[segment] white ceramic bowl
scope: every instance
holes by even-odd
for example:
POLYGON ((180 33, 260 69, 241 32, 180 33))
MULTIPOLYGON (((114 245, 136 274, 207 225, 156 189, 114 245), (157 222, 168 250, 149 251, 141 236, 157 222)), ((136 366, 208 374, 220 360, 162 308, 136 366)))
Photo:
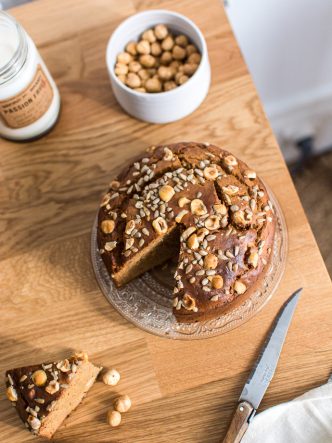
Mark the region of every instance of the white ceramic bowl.
POLYGON ((211 74, 206 43, 201 31, 191 20, 180 14, 166 10, 149 10, 131 16, 119 25, 110 37, 107 47, 106 56, 106 62, 113 91, 119 103, 127 113, 138 119, 153 123, 167 123, 183 118, 192 112, 202 103, 208 92, 211 74), (202 56, 199 67, 192 77, 184 84, 170 91, 158 93, 143 93, 132 90, 123 84, 117 77, 114 72, 117 54, 123 51, 127 43, 132 40, 137 41, 138 37, 147 29, 153 27, 159 23, 166 24, 175 34, 184 33, 196 45, 202 56))

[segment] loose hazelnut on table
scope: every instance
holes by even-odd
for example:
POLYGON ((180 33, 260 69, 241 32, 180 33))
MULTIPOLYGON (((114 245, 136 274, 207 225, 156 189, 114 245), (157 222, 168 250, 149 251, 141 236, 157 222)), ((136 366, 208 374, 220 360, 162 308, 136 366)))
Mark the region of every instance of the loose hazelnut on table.
POLYGON ((131 401, 130 397, 127 395, 122 395, 115 400, 114 405, 115 410, 121 413, 127 412, 131 407, 132 404, 131 401))
POLYGON ((117 411, 111 410, 109 410, 107 414, 107 422, 110 426, 115 427, 119 426, 121 422, 121 413, 117 411))
POLYGON ((158 40, 162 40, 167 36, 168 32, 168 30, 166 26, 162 24, 159 24, 155 26, 154 31, 155 35, 158 40))
POLYGON ((102 377, 103 382, 107 385, 113 386, 117 385, 120 380, 120 374, 115 368, 105 371, 102 377))

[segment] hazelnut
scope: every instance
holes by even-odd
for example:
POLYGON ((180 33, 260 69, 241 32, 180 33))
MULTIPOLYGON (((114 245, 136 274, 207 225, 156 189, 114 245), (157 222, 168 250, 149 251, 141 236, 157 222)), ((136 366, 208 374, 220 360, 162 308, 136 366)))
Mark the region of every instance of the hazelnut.
POLYGON ((117 385, 120 380, 120 373, 115 369, 112 369, 105 371, 102 377, 104 384, 108 385, 113 386, 117 385))
POLYGON ((205 227, 210 230, 215 230, 219 229, 220 225, 220 220, 218 216, 212 215, 213 216, 209 216, 205 221, 205 227))
POLYGON ((47 375, 45 371, 43 370, 36 370, 32 375, 31 377, 33 382, 36 386, 42 386, 46 383, 47 379, 47 375))
POLYGON ((117 74, 117 78, 123 83, 126 83, 126 77, 127 79, 126 75, 122 74, 118 75, 117 74))
POLYGON ((18 398, 17 392, 13 386, 9 386, 6 390, 6 395, 8 399, 12 402, 16 402, 18 398))
POLYGON ((256 172, 252 170, 245 170, 244 172, 244 176, 249 179, 252 180, 256 179, 256 172))
POLYGON ((56 366, 57 366, 58 370, 59 368, 61 372, 66 372, 70 371, 71 367, 70 363, 68 359, 65 359, 65 360, 58 362, 56 366))
POLYGON ((57 381, 53 380, 51 381, 50 381, 48 385, 47 385, 45 389, 46 391, 47 392, 52 395, 59 391, 60 387, 59 383, 57 381))
POLYGON ((189 64, 190 63, 199 64, 201 60, 201 56, 198 52, 194 52, 196 53, 193 53, 189 55, 187 60, 189 64))
POLYGON ((104 248, 107 252, 111 252, 114 248, 115 249, 117 242, 115 241, 109 241, 111 242, 106 242, 104 246, 104 248))
POLYGON ((127 50, 125 51, 132 55, 137 55, 136 44, 138 44, 134 41, 132 41, 128 43, 125 49, 127 50))
POLYGON ((140 63, 146 68, 151 68, 155 65, 156 61, 155 57, 149 54, 145 54, 147 55, 141 55, 139 59, 140 63))
POLYGON ((164 51, 160 58, 160 63, 164 65, 168 65, 172 62, 173 58, 171 52, 167 51, 164 51))
POLYGON ((163 234, 167 232, 167 227, 168 229, 167 222, 161 217, 157 217, 154 221, 153 219, 152 225, 156 233, 160 235, 161 234, 163 234))
POLYGON ((232 155, 229 155, 224 158, 224 163, 228 166, 236 166, 238 163, 236 158, 232 155))
POLYGON ((138 88, 134 88, 134 90, 138 92, 145 93, 147 92, 145 88, 144 87, 140 87, 138 88))
POLYGON ((107 422, 110 426, 115 427, 119 426, 121 422, 121 413, 117 411, 111 410, 109 410, 107 414, 107 422))
POLYGON ((255 251, 251 251, 247 261, 249 265, 253 266, 255 269, 258 266, 259 256, 257 252, 255 251))
POLYGON ((115 400, 114 405, 115 410, 121 413, 127 412, 131 407, 132 404, 131 401, 130 397, 127 395, 122 395, 115 400))
POLYGON ((218 176, 219 173, 216 167, 214 166, 207 166, 206 168, 205 166, 203 173, 205 178, 208 179, 215 180, 218 176))
POLYGON ((136 49, 139 54, 141 54, 145 55, 150 54, 151 49, 150 46, 149 42, 145 40, 142 40, 138 42, 136 46, 136 49))
POLYGON ((187 245, 189 249, 195 250, 199 248, 199 243, 197 235, 195 233, 191 235, 187 241, 187 245))
POLYGON ((132 61, 132 57, 129 53, 125 52, 124 52, 117 54, 117 61, 118 63, 127 65, 128 64, 132 61))
POLYGON ((162 54, 162 49, 160 43, 156 42, 155 42, 151 44, 151 54, 154 56, 160 56, 161 52, 162 54))
POLYGON ((173 153, 168 147, 164 147, 164 153, 163 160, 168 161, 172 161, 174 156, 173 157, 173 153))
POLYGON ((182 66, 180 62, 177 60, 173 60, 170 64, 169 66, 173 68, 177 71, 182 66))
POLYGON ((173 186, 165 185, 159 189, 159 196, 162 201, 167 202, 171 200, 175 193, 173 186))
POLYGON ((137 61, 133 60, 135 61, 131 61, 128 66, 129 70, 129 72, 137 73, 142 69, 142 65, 137 61))
POLYGON ((103 220, 101 223, 101 229, 103 233, 108 234, 112 233, 114 230, 115 226, 115 222, 112 220, 103 220))
POLYGON ((175 60, 183 60, 186 56, 186 50, 180 46, 179 45, 175 45, 172 50, 172 55, 175 60))
POLYGON ((197 236, 200 242, 201 241, 203 240, 205 236, 209 234, 209 230, 205 228, 200 228, 197 232, 197 236))
POLYGON ((168 35, 165 39, 164 38, 161 44, 161 48, 165 51, 171 51, 174 45, 174 40, 172 36, 168 35))
POLYGON ((141 86, 141 80, 139 76, 137 74, 130 72, 127 77, 126 84, 131 88, 136 88, 141 86))
POLYGON ((157 72, 157 69, 155 68, 148 68, 147 71, 148 72, 150 77, 155 76, 157 72))
POLYGON ((213 288, 216 289, 220 289, 222 288, 224 283, 223 281, 223 277, 220 275, 216 275, 212 277, 211 282, 213 288))
POLYGON ((237 294, 241 294, 245 293, 247 288, 245 284, 238 280, 234 283, 234 289, 237 294))
POLYGON ((184 209, 182 210, 181 210, 175 218, 175 220, 178 224, 179 223, 181 222, 183 217, 187 214, 188 214, 189 211, 188 211, 184 209))
POLYGON ((79 360, 86 362, 89 361, 88 356, 88 354, 84 351, 75 351, 75 352, 73 356, 74 359, 79 360))
POLYGON ((215 204, 217 205, 213 205, 213 208, 216 213, 222 215, 226 215, 227 213, 227 209, 225 205, 223 204, 215 204))
POLYGON ((151 29, 147 30, 142 34, 142 39, 148 41, 149 43, 153 43, 156 42, 156 37, 154 31, 151 29))
POLYGON ((29 415, 27 419, 27 422, 32 430, 38 430, 41 426, 41 422, 38 418, 33 416, 34 415, 29 415))
POLYGON ((159 79, 157 78, 153 78, 146 80, 145 85, 146 90, 149 92, 161 92, 162 88, 162 85, 159 79))
POLYGON ((227 195, 232 196, 236 195, 239 191, 239 187, 234 185, 226 185, 228 186, 223 186, 222 189, 223 193, 227 195))
POLYGON ((154 31, 155 35, 158 40, 162 40, 167 36, 168 32, 168 30, 166 26, 162 24, 159 24, 155 26, 154 31))
POLYGON ((180 208, 181 208, 190 203, 191 201, 191 200, 185 197, 181 197, 178 201, 178 204, 180 208))
POLYGON ((182 304, 186 310, 197 312, 196 301, 192 296, 186 293, 186 295, 185 293, 182 300, 182 304))
POLYGON ((114 71, 116 75, 123 75, 128 73, 128 65, 119 63, 118 62, 115 66, 115 67, 114 71))
POLYGON ((138 71, 138 75, 143 81, 148 79, 149 77, 150 79, 150 75, 149 73, 146 69, 142 69, 138 71))
POLYGON ((246 226, 246 225, 250 224, 250 221, 245 219, 244 214, 245 213, 241 210, 239 210, 232 213, 232 218, 235 224, 242 226, 246 226))
POLYGON ((175 38, 175 43, 180 46, 182 47, 186 47, 188 44, 188 39, 185 35, 181 34, 179 35, 175 38))
POLYGON ((194 45, 190 44, 186 47, 186 52, 188 57, 189 56, 194 53, 197 53, 198 52, 196 47, 194 45))
POLYGON ((192 200, 190 205, 191 211, 194 215, 198 215, 199 216, 203 215, 207 213, 207 209, 205 205, 202 200, 198 199, 193 199, 195 200, 192 200))
POLYGON ((179 86, 183 84, 187 81, 188 81, 189 77, 179 72, 175 75, 175 79, 177 83, 179 86))
POLYGON ((175 73, 173 69, 169 67, 164 66, 160 66, 157 71, 158 75, 161 80, 169 80, 173 77, 175 73))
POLYGON ((193 226, 191 226, 187 228, 182 234, 182 236, 181 236, 183 241, 186 241, 191 235, 192 234, 196 231, 196 228, 193 226))
POLYGON ((169 91, 176 88, 177 86, 175 82, 173 81, 166 81, 163 86, 164 90, 165 91, 169 91))
POLYGON ((192 76, 194 74, 198 67, 198 65, 193 63, 186 63, 183 67, 182 71, 185 75, 190 76, 192 76))
POLYGON ((208 253, 204 258, 204 269, 214 269, 216 268, 218 264, 218 260, 217 256, 211 253, 208 253))
POLYGON ((110 188, 113 190, 118 190, 120 186, 120 182, 116 180, 113 180, 110 184, 110 188))

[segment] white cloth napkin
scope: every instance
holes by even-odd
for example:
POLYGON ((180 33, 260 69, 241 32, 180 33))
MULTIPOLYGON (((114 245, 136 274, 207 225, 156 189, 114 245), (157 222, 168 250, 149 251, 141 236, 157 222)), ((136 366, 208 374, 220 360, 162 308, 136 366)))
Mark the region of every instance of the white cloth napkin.
POLYGON ((241 442, 242 443, 332 443, 332 384, 331 382, 312 390, 293 400, 268 409, 257 415, 252 421, 241 442))

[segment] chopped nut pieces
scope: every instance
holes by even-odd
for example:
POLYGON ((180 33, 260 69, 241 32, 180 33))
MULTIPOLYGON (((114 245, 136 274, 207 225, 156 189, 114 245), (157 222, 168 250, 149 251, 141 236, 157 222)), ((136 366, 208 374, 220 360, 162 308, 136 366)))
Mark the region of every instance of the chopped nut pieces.
POLYGON ((190 295, 186 293, 186 295, 185 293, 182 300, 182 304, 186 310, 193 311, 197 311, 196 302, 194 298, 190 295))
POLYGON ((120 380, 120 373, 115 369, 112 369, 105 371, 102 377, 103 382, 107 385, 113 386, 117 385, 120 380))
POLYGON ((130 397, 127 395, 122 395, 115 400, 114 405, 115 410, 121 413, 125 413, 126 412, 130 409, 132 404, 131 401, 130 397))
POLYGON ((109 410, 107 414, 107 422, 110 426, 115 427, 119 426, 121 422, 121 413, 117 411, 113 410, 109 410))
POLYGON ((198 199, 193 199, 190 204, 191 212, 195 215, 201 216, 207 213, 207 209, 205 205, 202 200, 198 199))
MULTIPOLYGON (((131 41, 125 46, 125 51, 118 54, 114 70, 115 74, 123 84, 138 92, 145 93, 150 93, 167 92, 185 83, 195 73, 198 68, 201 58, 195 45, 189 44, 188 37, 182 34, 175 36, 171 33, 165 25, 161 24, 152 29, 148 29, 142 33, 141 38, 138 42, 131 41)), ((210 172, 215 175, 215 170, 210 172)))
POLYGON ((60 385, 57 381, 53 380, 46 386, 45 390, 50 394, 53 394, 59 391, 60 387, 60 385))

